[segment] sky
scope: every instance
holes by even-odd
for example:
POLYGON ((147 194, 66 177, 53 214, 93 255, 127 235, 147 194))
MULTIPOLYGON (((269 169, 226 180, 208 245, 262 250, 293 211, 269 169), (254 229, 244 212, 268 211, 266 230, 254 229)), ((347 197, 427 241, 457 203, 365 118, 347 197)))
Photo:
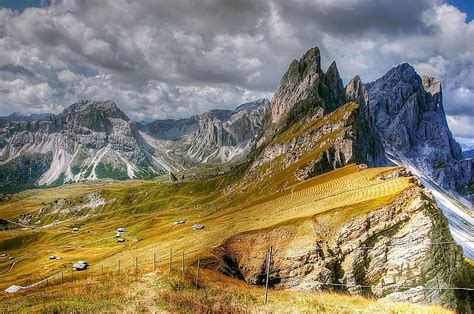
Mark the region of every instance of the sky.
POLYGON ((140 0, 0 0, 0 116, 14 112, 32 113, 56 112, 81 99, 102 100, 111 99, 133 119, 139 121, 163 118, 179 118, 216 108, 231 109, 242 103, 264 97, 270 98, 291 61, 300 58, 310 47, 320 47, 324 69, 335 59, 344 82, 359 74, 365 83, 379 78, 392 67, 404 62, 412 64, 420 75, 425 74, 442 79, 445 109, 452 132, 461 143, 474 143, 474 0, 264 0, 260 1, 248 0, 140 0))

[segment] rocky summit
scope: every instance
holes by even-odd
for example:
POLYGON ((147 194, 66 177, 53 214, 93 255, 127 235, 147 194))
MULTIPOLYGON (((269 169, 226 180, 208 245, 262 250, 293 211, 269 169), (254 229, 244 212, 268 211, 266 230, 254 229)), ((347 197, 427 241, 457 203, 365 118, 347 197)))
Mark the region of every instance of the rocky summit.
POLYGON ((472 199, 472 187, 474 183, 473 159, 464 159, 460 145, 453 138, 447 123, 443 105, 443 98, 441 82, 431 77, 420 77, 411 65, 404 63, 390 70, 382 77, 374 82, 366 84, 369 102, 368 110, 371 122, 384 143, 385 149, 400 158, 408 161, 422 173, 433 180, 443 188, 463 195, 472 199))
MULTIPOLYGON (((255 170, 267 164, 272 168, 277 166, 281 162, 281 168, 288 168, 307 159, 293 175, 302 180, 346 165, 350 163, 360 163, 376 166, 385 164, 385 157, 382 143, 366 121, 365 114, 366 108, 364 86, 358 77, 354 78, 345 89, 334 61, 325 73, 321 70, 319 49, 313 47, 299 61, 295 60, 291 63, 271 101, 270 118, 256 144, 255 149, 251 157, 252 163, 249 172, 255 174, 255 170), (307 152, 312 152, 312 156, 308 157, 307 152)), ((273 171, 266 170, 270 175, 273 171)))

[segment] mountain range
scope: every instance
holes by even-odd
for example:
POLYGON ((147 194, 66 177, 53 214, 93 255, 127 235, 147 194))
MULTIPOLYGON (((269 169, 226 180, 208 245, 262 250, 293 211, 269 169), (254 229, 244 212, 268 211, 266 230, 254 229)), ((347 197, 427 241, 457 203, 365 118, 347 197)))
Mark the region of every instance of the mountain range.
MULTIPOLYGON (((14 114, 0 119, 0 187, 3 192, 17 191, 25 188, 99 179, 145 179, 172 172, 181 178, 197 176, 188 169, 195 169, 203 165, 216 167, 245 161, 253 150, 258 150, 295 119, 311 120, 334 111, 348 101, 354 101, 359 107, 352 118, 357 121, 350 136, 340 140, 319 171, 325 171, 353 161, 375 166, 391 163, 386 159, 385 152, 409 163, 445 190, 472 201, 474 174, 473 160, 464 156, 460 146, 451 135, 444 112, 441 82, 433 78, 419 76, 411 65, 405 63, 393 68, 378 80, 364 85, 357 75, 344 87, 334 61, 324 74, 320 67, 320 55, 312 49, 299 61, 292 62, 271 102, 264 99, 241 105, 234 110, 214 110, 188 118, 176 120, 158 120, 145 124, 133 122, 111 101, 82 101, 72 105, 56 116, 51 114, 26 116, 14 114), (342 145, 348 145, 349 138, 357 138, 354 151, 348 156, 342 145), (318 95, 308 93, 308 85, 317 87, 318 95), (317 111, 308 104, 313 102, 321 104, 317 111)), ((278 151, 292 150, 293 145, 271 145, 265 148, 265 154, 276 156, 278 151)))
POLYGON ((250 150, 254 139, 259 131, 269 105, 268 100, 259 100, 254 102, 242 105, 234 110, 215 110, 186 119, 176 120, 160 120, 144 125, 132 121, 111 101, 82 101, 72 105, 59 114, 32 120, 0 119, 0 184, 2 192, 15 191, 36 186, 53 186, 68 182, 103 179, 145 179, 171 172, 179 172, 201 163, 228 163, 244 157, 250 150))
MULTIPOLYGON (((474 180, 472 159, 464 158, 460 145, 452 137, 444 112, 441 83, 433 78, 419 76, 413 67, 406 63, 396 66, 375 82, 364 84, 357 74, 344 86, 335 61, 324 71, 321 66, 321 56, 318 48, 311 48, 299 59, 291 62, 271 100, 263 99, 237 106, 235 110, 214 110, 180 120, 160 120, 144 123, 133 122, 111 101, 82 101, 72 105, 59 114, 51 115, 32 121, 0 119, 0 183, 2 192, 12 192, 33 187, 58 185, 70 182, 113 179, 117 180, 146 179, 169 174, 170 184, 161 184, 137 182, 137 186, 116 185, 94 189, 74 198, 54 200, 18 215, 20 206, 9 206, 10 196, 5 197, 5 207, 16 212, 8 217, 26 228, 50 228, 75 218, 99 233, 98 218, 111 219, 121 217, 119 222, 144 219, 145 223, 133 225, 150 237, 135 244, 145 250, 156 250, 155 240, 171 232, 192 241, 178 242, 194 253, 199 246, 209 268, 253 284, 263 283, 268 243, 275 246, 270 282, 273 287, 300 290, 321 290, 325 284, 343 285, 349 293, 380 297, 398 301, 441 303, 461 311, 472 308, 464 292, 434 288, 441 286, 452 287, 469 284, 472 273, 463 257, 474 259, 472 197, 474 180), (184 213, 206 226, 201 233, 178 227, 170 229, 169 225, 184 213), (166 228, 167 232, 147 233, 155 228, 166 228), (158 207, 160 215, 146 216, 158 207), (399 286, 412 288, 399 290, 399 286)), ((12 201, 21 204, 27 196, 21 195, 12 201)), ((65 195, 76 195, 65 188, 65 195)))

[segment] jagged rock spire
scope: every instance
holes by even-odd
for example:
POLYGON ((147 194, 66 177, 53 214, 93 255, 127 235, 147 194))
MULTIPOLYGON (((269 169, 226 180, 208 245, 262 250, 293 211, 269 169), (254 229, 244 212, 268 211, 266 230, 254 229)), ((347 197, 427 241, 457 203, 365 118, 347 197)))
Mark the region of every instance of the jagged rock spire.
POLYGON ((343 82, 339 74, 336 63, 337 62, 333 61, 327 70, 324 75, 324 83, 328 86, 332 93, 335 99, 336 105, 338 107, 342 106, 346 102, 345 95, 345 91, 343 82))
POLYGON ((414 166, 422 170, 425 175, 438 183, 441 187, 461 191, 474 181, 472 174, 460 168, 464 167, 469 168, 469 163, 464 162, 460 146, 454 139, 447 123, 442 103, 441 83, 435 79, 428 77, 421 78, 410 64, 404 63, 390 70, 382 77, 374 82, 366 85, 369 95, 370 114, 374 123, 374 127, 383 140, 387 150, 394 152, 401 158, 405 158, 411 161, 414 166))
POLYGON ((317 47, 309 49, 300 60, 293 60, 283 77, 277 90, 272 98, 271 115, 271 122, 276 123, 297 103, 302 100, 312 97, 318 97, 318 87, 324 75, 321 70, 320 61, 320 51, 317 47))

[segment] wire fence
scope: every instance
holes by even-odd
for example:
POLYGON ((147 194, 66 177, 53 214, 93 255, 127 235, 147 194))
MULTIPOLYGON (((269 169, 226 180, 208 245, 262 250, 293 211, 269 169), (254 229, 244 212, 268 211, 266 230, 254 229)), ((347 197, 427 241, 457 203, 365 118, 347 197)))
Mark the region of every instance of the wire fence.
MULTIPOLYGON (((34 290, 53 285, 77 280, 117 274, 126 275, 138 275, 142 273, 152 272, 156 272, 173 274, 182 273, 183 277, 188 269, 192 268, 195 275, 195 288, 199 287, 200 275, 201 259, 198 257, 191 262, 185 262, 188 255, 183 252, 174 252, 171 247, 165 261, 163 258, 158 259, 155 252, 147 259, 137 257, 117 259, 115 263, 88 265, 84 270, 76 270, 71 267, 65 266, 48 275, 37 278, 31 276, 25 281, 23 286, 19 286, 21 290, 34 290)), ((451 287, 445 286, 429 287, 421 285, 415 286, 406 286, 398 283, 373 285, 325 281, 311 281, 321 286, 351 289, 351 288, 372 289, 378 289, 389 288, 396 291, 416 288, 427 290, 449 290, 474 291, 474 287, 451 287)), ((264 303, 268 303, 268 292, 271 285, 278 281, 288 280, 288 277, 281 276, 279 269, 272 269, 273 265, 272 261, 274 251, 270 244, 269 251, 263 256, 254 256, 251 258, 262 260, 263 269, 262 273, 264 281, 260 283, 264 286, 264 303)), ((431 242, 430 245, 457 245, 457 242, 431 242)), ((413 245, 412 242, 386 244, 391 246, 402 245, 413 245)), ((375 248, 374 246, 363 246, 355 249, 360 249, 375 248)), ((324 250, 316 247, 316 249, 324 250)))

